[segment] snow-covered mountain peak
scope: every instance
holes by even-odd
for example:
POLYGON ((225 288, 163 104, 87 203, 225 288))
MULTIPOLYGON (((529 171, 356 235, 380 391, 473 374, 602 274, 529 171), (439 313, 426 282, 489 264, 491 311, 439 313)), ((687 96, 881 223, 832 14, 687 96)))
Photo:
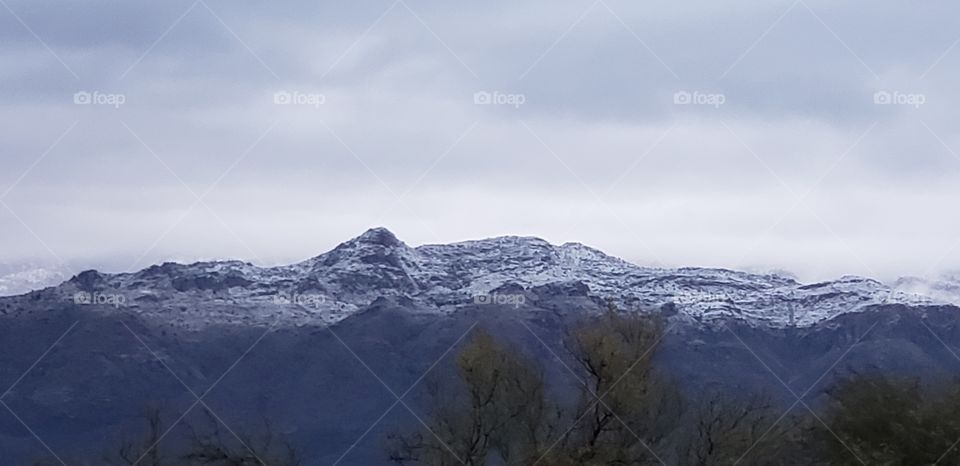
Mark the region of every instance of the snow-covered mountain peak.
POLYGON ((370 229, 353 239, 343 244, 358 245, 356 244, 369 245, 378 245, 384 247, 395 247, 406 246, 390 231, 383 227, 375 227, 370 229))
POLYGON ((937 301, 914 292, 905 292, 906 282, 894 289, 872 279, 852 276, 807 285, 781 273, 754 273, 712 268, 658 268, 638 266, 579 243, 555 245, 536 237, 508 236, 446 244, 432 244, 410 247, 385 228, 373 228, 312 259, 288 266, 260 267, 240 261, 200 262, 191 264, 163 263, 133 273, 105 274, 94 271, 83 272, 51 292, 66 300, 75 293, 119 293, 128 306, 161 319, 174 318, 190 326, 210 322, 259 321, 280 315, 292 324, 315 322, 326 324, 337 322, 387 296, 405 300, 424 312, 450 312, 483 300, 477 298, 510 289, 519 292, 536 288, 575 289, 600 303, 611 300, 627 310, 651 310, 668 306, 679 318, 706 323, 733 318, 767 326, 812 325, 849 312, 855 312, 886 303, 931 304, 937 301))
POLYGON ((506 253, 521 254, 525 255, 552 249, 553 245, 545 240, 538 237, 526 236, 502 236, 483 239, 473 240, 444 244, 428 244, 417 247, 418 250, 435 250, 439 249, 450 250, 455 250, 471 254, 487 254, 491 251, 501 255, 506 253))
POLYGON ((416 268, 413 249, 401 241, 391 232, 385 228, 380 227, 370 229, 362 234, 339 245, 329 252, 322 254, 303 263, 313 270, 320 270, 331 267, 354 269, 382 266, 402 270, 409 268, 416 268))

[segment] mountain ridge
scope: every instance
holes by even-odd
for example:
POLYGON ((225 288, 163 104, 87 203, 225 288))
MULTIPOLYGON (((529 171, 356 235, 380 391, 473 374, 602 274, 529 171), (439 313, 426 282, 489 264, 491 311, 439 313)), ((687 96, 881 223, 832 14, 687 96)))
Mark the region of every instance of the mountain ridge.
MULTIPOLYGON (((447 314, 467 305, 482 304, 506 286, 517 302, 525 291, 537 286, 570 284, 586 286, 589 296, 599 302, 612 301, 623 310, 648 312, 670 307, 674 318, 704 325, 731 319, 773 327, 810 326, 850 312, 860 312, 882 304, 933 305, 946 303, 864 277, 846 276, 830 281, 806 284, 780 273, 758 274, 718 268, 687 267, 672 269, 639 266, 577 242, 555 245, 534 236, 510 236, 410 247, 385 227, 372 228, 320 255, 289 265, 261 267, 242 261, 209 261, 186 264, 167 262, 134 272, 110 274, 87 270, 60 285, 12 299, 73 300, 77 304, 112 304, 135 312, 195 329, 211 323, 263 324, 276 321, 286 325, 333 324, 373 304, 379 297, 409 298, 421 312, 447 314)), ((8 297, 0 309, 17 308, 8 297)))
MULTIPOLYGON (((408 246, 386 230, 368 232, 310 259, 286 266, 260 267, 243 261, 209 261, 190 264, 166 263, 119 275, 86 270, 58 286, 0 300, 0 377, 18 382, 3 401, 59 453, 95 458, 103 445, 117 445, 142 426, 138 417, 150 400, 167 400, 165 419, 183 419, 185 409, 197 403, 192 386, 236 429, 259 428, 254 420, 269 412, 272 425, 319 464, 336 463, 349 451, 351 464, 386 465, 381 445, 396 426, 417 425, 398 411, 385 418, 401 389, 413 389, 427 373, 456 370, 455 349, 473 329, 483 329, 542 364, 550 387, 565 391, 578 386, 563 360, 571 329, 605 311, 610 298, 627 312, 658 312, 668 323, 657 356, 662 368, 691 394, 719 390, 730 394, 767 393, 788 412, 800 392, 810 406, 820 406, 829 387, 846 374, 875 370, 933 380, 953 376, 960 366, 953 349, 960 340, 960 308, 918 303, 875 280, 849 276, 820 283, 803 283, 783 274, 753 274, 722 269, 641 267, 577 243, 555 245, 534 237, 505 237, 441 245, 408 246)), ((0 418, 0 448, 8 464, 26 464, 42 446, 13 417, 0 418)), ((410 394, 411 408, 424 410, 423 397, 410 394)))

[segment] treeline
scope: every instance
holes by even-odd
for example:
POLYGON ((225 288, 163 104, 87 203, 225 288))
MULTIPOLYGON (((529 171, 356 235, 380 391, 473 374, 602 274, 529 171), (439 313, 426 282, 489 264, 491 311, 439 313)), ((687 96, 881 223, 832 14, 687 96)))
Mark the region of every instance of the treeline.
MULTIPOLYGON (((960 464, 960 383, 922 384, 916 380, 873 374, 852 375, 836 383, 814 404, 815 414, 799 403, 791 409, 766 397, 730 387, 699 392, 682 387, 655 363, 665 332, 662 321, 654 317, 611 312, 569 330, 561 351, 552 355, 576 379, 576 391, 548 386, 542 361, 529 357, 512 344, 482 330, 475 330, 456 355, 453 374, 426 381, 423 414, 415 429, 395 431, 387 437, 383 460, 406 466, 482 466, 719 465, 875 465, 960 464)), ((169 429, 156 410, 148 412, 142 435, 114 446, 94 461, 66 460, 67 465, 162 465, 283 466, 316 464, 297 454, 297 449, 272 433, 268 421, 256 436, 224 432, 211 412, 203 428, 187 426, 188 438, 173 452, 162 439, 169 429)), ((35 464, 62 464, 56 459, 35 464)))
POLYGON ((562 354, 554 354, 579 380, 579 392, 571 398, 548 388, 541 363, 523 355, 516 347, 482 331, 476 332, 456 357, 456 381, 431 385, 428 390, 428 414, 419 430, 393 433, 388 440, 388 455, 395 464, 433 466, 478 465, 556 466, 677 464, 684 465, 880 465, 959 464, 960 452, 960 384, 952 383, 937 387, 923 386, 918 381, 874 375, 853 375, 829 389, 821 411, 814 414, 798 403, 792 410, 761 395, 739 393, 732 389, 687 394, 654 363, 665 330, 660 319, 609 312, 603 317, 575 328, 567 336, 562 354))
POLYGON ((186 439, 176 438, 171 432, 175 426, 165 423, 159 409, 149 407, 143 414, 144 433, 128 438, 109 448, 95 458, 67 458, 55 457, 39 459, 30 465, 35 466, 172 466, 298 466, 304 463, 296 448, 272 432, 270 422, 264 418, 261 427, 256 434, 235 432, 225 427, 211 411, 203 409, 205 420, 201 425, 184 424, 184 429, 187 433, 186 439))

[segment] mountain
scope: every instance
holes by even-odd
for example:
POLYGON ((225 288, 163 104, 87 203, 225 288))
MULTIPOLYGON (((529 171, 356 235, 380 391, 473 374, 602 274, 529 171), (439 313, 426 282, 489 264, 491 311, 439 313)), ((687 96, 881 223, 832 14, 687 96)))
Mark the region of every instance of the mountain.
MULTIPOLYGON (((133 273, 110 274, 86 270, 60 286, 38 292, 46 300, 106 301, 142 315, 190 328, 227 323, 298 325, 327 325, 339 322, 383 297, 402 297, 414 301, 419 312, 447 314, 468 303, 490 299, 511 299, 497 290, 510 285, 519 289, 558 284, 584 287, 589 297, 600 302, 612 301, 624 310, 647 311, 667 308, 673 315, 672 319, 708 325, 733 319, 770 327, 810 326, 850 312, 859 312, 881 304, 931 305, 944 303, 900 286, 892 288, 872 279, 849 276, 821 283, 803 284, 784 274, 756 274, 720 269, 689 268, 669 269, 637 266, 578 243, 554 245, 535 237, 504 237, 448 244, 410 247, 385 228, 373 228, 325 253, 295 265, 265 268, 238 261, 202 262, 187 265, 168 262, 133 273)), ((16 301, 7 301, 6 312, 17 308, 16 301)), ((36 294, 20 300, 35 303, 36 294)))
POLYGON ((267 415, 273 431, 302 448, 307 464, 384 465, 383 440, 395 428, 416 425, 426 414, 421 393, 428 382, 451 373, 456 348, 474 328, 484 328, 540 361, 552 390, 572 392, 579 382, 570 372, 563 339, 570 326, 605 311, 612 300, 626 312, 658 312, 670 324, 657 360, 691 394, 718 387, 735 394, 765 393, 787 410, 803 394, 805 404, 817 409, 829 384, 845 374, 873 370, 932 378, 952 376, 960 369, 960 308, 867 278, 851 277, 807 285, 780 273, 759 274, 717 269, 639 267, 578 243, 554 245, 535 237, 506 237, 442 245, 408 246, 386 229, 374 228, 319 256, 288 266, 265 268, 238 261, 156 265, 133 273, 109 274, 87 270, 56 286, 0 299, 0 385, 0 450, 3 464, 22 464, 53 451, 60 457, 95 457, 144 428, 140 416, 146 406, 158 406, 173 431, 161 446, 182 442, 188 428, 177 419, 196 425, 207 420, 199 410, 206 405, 234 432, 257 428, 267 415))

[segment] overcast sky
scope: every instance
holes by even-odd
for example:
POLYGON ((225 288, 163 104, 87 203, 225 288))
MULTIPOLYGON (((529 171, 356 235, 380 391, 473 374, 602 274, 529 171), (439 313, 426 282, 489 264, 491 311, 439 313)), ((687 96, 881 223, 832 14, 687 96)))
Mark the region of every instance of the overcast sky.
POLYGON ((791 270, 806 281, 854 273, 885 279, 960 269, 960 135, 956 130, 960 69, 960 4, 949 0, 917 2, 741 1, 635 2, 623 0, 465 2, 431 0, 238 2, 210 0, 44 2, 5 0, 0 1, 0 262, 57 262, 116 271, 138 269, 163 260, 238 258, 267 266, 298 261, 322 252, 372 226, 385 225, 410 245, 514 234, 585 243, 639 264, 791 270))

